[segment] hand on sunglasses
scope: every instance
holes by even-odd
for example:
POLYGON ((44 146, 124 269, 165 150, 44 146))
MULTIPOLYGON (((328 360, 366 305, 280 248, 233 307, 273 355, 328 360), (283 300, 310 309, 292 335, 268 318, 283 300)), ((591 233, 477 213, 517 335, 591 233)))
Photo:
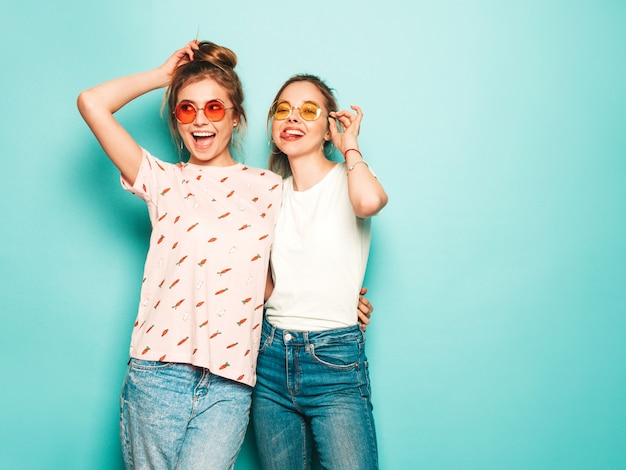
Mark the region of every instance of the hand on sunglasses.
POLYGON ((346 150, 357 146, 357 139, 360 129, 360 125, 363 115, 360 107, 352 105, 351 107, 356 113, 345 110, 330 113, 329 118, 329 124, 332 141, 336 148, 343 154, 346 150))

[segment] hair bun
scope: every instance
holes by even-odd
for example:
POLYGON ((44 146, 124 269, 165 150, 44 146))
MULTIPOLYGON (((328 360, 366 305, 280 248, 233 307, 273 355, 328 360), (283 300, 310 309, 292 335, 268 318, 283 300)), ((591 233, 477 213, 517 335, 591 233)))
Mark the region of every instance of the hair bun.
POLYGON ((212 63, 222 68, 229 68, 234 69, 237 64, 237 56, 233 51, 223 46, 221 46, 209 41, 199 42, 199 49, 194 52, 194 61, 204 61, 212 63))

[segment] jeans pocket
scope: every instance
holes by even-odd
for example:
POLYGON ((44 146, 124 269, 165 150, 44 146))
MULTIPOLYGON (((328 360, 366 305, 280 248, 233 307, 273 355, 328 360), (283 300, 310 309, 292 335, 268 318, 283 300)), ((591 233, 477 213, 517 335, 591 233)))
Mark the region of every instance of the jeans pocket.
POLYGON ((261 333, 260 343, 259 354, 264 352, 264 350, 272 344, 272 335, 263 330, 261 333))
POLYGON ((345 342, 338 342, 311 344, 309 351, 314 361, 331 369, 340 370, 350 370, 358 367, 360 359, 360 345, 356 342, 350 340, 345 342))
POLYGON ((129 363, 131 370, 140 371, 162 370, 167 369, 172 367, 176 363, 167 362, 153 361, 149 361, 132 358, 129 363))

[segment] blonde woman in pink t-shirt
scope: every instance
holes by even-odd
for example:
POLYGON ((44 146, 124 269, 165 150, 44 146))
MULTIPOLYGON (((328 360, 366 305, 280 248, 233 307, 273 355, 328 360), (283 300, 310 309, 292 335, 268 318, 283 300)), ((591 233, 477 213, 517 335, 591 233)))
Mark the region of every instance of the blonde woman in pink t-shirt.
POLYGON ((246 124, 242 86, 235 70, 237 56, 230 50, 212 43, 192 41, 154 69, 108 81, 80 93, 77 107, 103 149, 121 173, 122 186, 146 202, 152 226, 137 317, 133 327, 128 368, 121 395, 120 433, 126 468, 232 468, 246 432, 262 319, 267 265, 281 199, 282 178, 267 170, 248 167, 234 160, 230 151, 246 124), (141 147, 114 117, 114 113, 144 93, 167 86, 166 97, 169 122, 175 141, 189 152, 188 162, 173 164, 162 161, 141 147))

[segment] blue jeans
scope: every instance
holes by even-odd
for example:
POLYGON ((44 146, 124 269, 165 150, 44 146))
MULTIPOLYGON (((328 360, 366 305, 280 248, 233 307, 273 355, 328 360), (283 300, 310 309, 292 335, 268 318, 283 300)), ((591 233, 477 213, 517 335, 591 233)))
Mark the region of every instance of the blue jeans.
POLYGON ((120 431, 126 469, 232 469, 245 436, 251 403, 251 387, 211 374, 209 370, 186 364, 167 363, 130 359, 121 394, 120 431))
POLYGON ((274 327, 264 320, 257 369, 258 382, 253 391, 252 414, 258 451, 262 468, 269 470, 283 470, 310 469, 312 446, 316 447, 322 467, 326 469, 365 470, 378 469, 378 455, 371 401, 367 361, 364 350, 365 338, 359 326, 315 332, 285 331, 274 327))

